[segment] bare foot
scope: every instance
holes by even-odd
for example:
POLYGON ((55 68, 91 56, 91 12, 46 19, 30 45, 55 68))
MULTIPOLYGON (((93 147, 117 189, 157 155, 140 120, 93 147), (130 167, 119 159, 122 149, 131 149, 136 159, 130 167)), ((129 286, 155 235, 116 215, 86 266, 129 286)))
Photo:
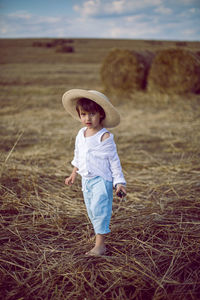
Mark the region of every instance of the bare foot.
POLYGON ((105 254, 106 252, 106 248, 105 246, 101 247, 95 246, 95 247, 90 250, 90 251, 85 254, 88 256, 100 256, 105 254))

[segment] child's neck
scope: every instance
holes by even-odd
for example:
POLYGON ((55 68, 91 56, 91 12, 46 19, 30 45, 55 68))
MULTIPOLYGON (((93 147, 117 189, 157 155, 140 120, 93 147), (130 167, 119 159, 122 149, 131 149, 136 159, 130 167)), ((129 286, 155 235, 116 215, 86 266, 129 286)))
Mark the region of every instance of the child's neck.
POLYGON ((99 127, 95 128, 88 128, 86 129, 84 135, 86 136, 84 137, 89 137, 94 135, 104 127, 100 125, 99 127))

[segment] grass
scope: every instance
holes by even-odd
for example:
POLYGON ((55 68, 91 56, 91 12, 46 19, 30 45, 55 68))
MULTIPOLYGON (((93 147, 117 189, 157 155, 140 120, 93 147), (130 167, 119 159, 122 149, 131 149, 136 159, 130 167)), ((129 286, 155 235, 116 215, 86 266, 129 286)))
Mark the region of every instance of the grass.
MULTIPOLYGON (((125 203, 114 197, 111 233, 107 238, 108 256, 86 258, 84 254, 93 246, 93 231, 87 216, 82 197, 80 177, 72 188, 64 187, 64 179, 71 171, 75 135, 80 127, 79 123, 66 114, 61 103, 62 94, 69 88, 103 89, 99 74, 102 60, 113 46, 155 51, 159 48, 175 46, 175 42, 166 42, 156 43, 149 41, 74 40, 75 54, 58 54, 52 49, 32 47, 33 40, 1 40, 1 91, 0 95, 1 107, 0 113, 1 119, 0 169, 1 173, 0 200, 1 231, 0 280, 0 299, 8 300, 55 299, 146 299, 161 300, 166 299, 197 300, 200 293, 200 229, 200 120, 200 95, 163 95, 140 92, 124 97, 116 96, 112 98, 122 117, 121 125, 113 130, 127 183, 128 196, 125 203)), ((199 43, 187 43, 186 47, 194 50, 199 50, 199 43)))

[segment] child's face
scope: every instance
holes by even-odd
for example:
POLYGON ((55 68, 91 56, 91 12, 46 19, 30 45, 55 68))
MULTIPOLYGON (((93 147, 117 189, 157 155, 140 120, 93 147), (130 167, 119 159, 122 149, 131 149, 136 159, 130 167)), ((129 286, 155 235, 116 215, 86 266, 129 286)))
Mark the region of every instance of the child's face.
POLYGON ((102 117, 100 113, 98 112, 88 112, 84 110, 81 108, 79 108, 80 118, 83 125, 90 129, 98 129, 102 127, 101 122, 101 117, 102 117))

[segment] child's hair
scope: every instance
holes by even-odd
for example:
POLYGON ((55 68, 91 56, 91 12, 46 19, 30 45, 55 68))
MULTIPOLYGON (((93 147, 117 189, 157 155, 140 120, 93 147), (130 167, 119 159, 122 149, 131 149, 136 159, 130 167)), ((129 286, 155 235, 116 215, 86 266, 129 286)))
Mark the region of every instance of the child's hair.
POLYGON ((96 113, 94 112, 99 112, 101 116, 100 122, 101 121, 105 119, 105 112, 102 107, 95 102, 87 98, 81 98, 77 101, 76 108, 76 109, 78 113, 80 118, 80 112, 79 108, 81 108, 87 112, 96 113))

